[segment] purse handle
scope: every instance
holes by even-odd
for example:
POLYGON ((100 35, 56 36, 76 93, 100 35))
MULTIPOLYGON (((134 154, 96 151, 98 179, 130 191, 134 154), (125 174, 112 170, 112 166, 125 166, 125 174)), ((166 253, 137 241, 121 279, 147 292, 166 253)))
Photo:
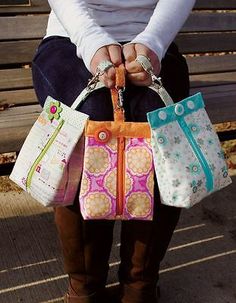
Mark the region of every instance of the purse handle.
POLYGON ((111 91, 111 96, 113 107, 114 122, 115 121, 122 121, 122 123, 125 119, 125 114, 123 106, 123 93, 125 89, 125 69, 123 64, 122 63, 119 67, 115 67, 116 75, 116 83, 115 88, 112 88, 111 91))
MULTIPOLYGON (((143 55, 138 55, 140 56, 137 56, 136 60, 143 68, 146 72, 150 74, 152 79, 152 84, 148 87, 157 93, 160 97, 164 104, 167 106, 174 104, 173 100, 170 96, 166 90, 163 85, 160 77, 156 77, 154 73, 153 72, 153 68, 150 62, 150 59, 143 55)), ((99 81, 99 76, 103 74, 106 70, 113 66, 109 61, 105 61, 100 65, 99 63, 100 69, 99 66, 96 73, 94 76, 89 82, 87 86, 80 94, 73 103, 71 107, 73 109, 77 109, 82 102, 84 102, 91 93, 106 86, 103 83, 99 81)))

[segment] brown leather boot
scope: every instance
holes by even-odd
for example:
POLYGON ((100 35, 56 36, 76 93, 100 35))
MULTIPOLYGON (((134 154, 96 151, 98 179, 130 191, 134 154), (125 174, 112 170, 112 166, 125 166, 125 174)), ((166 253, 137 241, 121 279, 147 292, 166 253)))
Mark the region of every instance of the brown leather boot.
POLYGON ((157 285, 159 277, 158 273, 160 263, 165 254, 173 233, 175 227, 178 221, 180 213, 180 209, 163 205, 156 202, 153 221, 126 221, 122 222, 121 242, 121 262, 119 270, 119 277, 122 291, 121 298, 121 303, 154 303, 158 302, 159 292, 157 285))
POLYGON ((78 295, 74 290, 70 284, 67 292, 64 297, 64 303, 88 303, 97 302, 96 297, 96 293, 94 293, 87 295, 82 295, 78 296, 78 295))
POLYGON ((100 302, 101 294, 104 290, 109 266, 109 258, 112 242, 114 221, 104 221, 100 220, 96 221, 85 221, 81 216, 78 205, 74 205, 73 207, 59 207, 55 209, 55 220, 62 249, 64 261, 64 270, 69 276, 69 285, 68 292, 65 297, 65 302, 76 303, 89 303, 100 302))
POLYGON ((160 298, 159 287, 151 289, 138 289, 131 287, 127 285, 124 285, 122 288, 121 296, 122 298, 120 302, 129 303, 144 303, 142 302, 151 303, 158 303, 160 298))

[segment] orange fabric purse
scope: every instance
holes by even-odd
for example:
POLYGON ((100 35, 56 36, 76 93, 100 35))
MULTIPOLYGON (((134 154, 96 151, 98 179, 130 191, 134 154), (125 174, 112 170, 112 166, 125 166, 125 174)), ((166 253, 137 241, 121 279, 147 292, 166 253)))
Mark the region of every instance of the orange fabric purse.
POLYGON ((122 106, 122 92, 125 86, 124 68, 121 66, 116 69, 116 88, 111 89, 111 93, 114 112, 114 121, 96 121, 88 120, 85 130, 85 149, 83 169, 80 193, 79 197, 81 212, 84 219, 117 219, 130 220, 134 219, 145 220, 152 220, 153 212, 154 178, 154 169, 151 144, 151 133, 149 124, 146 122, 124 122, 125 117, 124 110, 122 106))

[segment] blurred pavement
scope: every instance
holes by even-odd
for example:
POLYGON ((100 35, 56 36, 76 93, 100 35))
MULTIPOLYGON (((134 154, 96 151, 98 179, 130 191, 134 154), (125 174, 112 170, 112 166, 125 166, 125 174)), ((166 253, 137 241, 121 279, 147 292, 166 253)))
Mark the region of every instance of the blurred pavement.
MULTIPOLYGON (((233 176, 233 183, 225 189, 212 195, 208 199, 188 210, 184 210, 179 223, 175 232, 165 259, 162 264, 160 274, 161 298, 160 303, 236 303, 236 176, 233 176)), ((67 280, 62 268, 62 261, 54 223, 52 210, 43 207, 32 199, 26 193, 16 191, 0 192, 0 303, 44 303, 63 302, 62 297, 67 287, 67 280)), ((119 223, 116 223, 114 243, 110 261, 110 273, 107 282, 109 286, 117 283, 117 271, 119 260, 119 223)))

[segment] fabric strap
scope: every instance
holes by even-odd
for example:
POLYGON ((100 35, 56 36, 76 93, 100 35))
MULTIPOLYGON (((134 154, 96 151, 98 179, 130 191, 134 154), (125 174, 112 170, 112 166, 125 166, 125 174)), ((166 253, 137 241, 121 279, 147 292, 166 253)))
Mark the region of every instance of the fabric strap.
POLYGON ((114 117, 114 121, 123 121, 126 119, 125 118, 123 106, 121 103, 123 101, 119 99, 122 98, 122 94, 125 87, 125 70, 123 65, 119 65, 121 66, 115 68, 116 72, 116 83, 115 88, 112 88, 111 91, 111 96, 112 100, 114 117))
MULTIPOLYGON (((166 106, 168 106, 174 104, 173 100, 163 86, 161 82, 161 79, 156 77, 153 73, 152 76, 152 84, 148 87, 157 93, 165 105, 166 106)), ((92 92, 104 87, 106 86, 101 82, 97 82, 92 88, 90 87, 86 87, 75 100, 71 107, 73 109, 77 109, 81 103, 85 101, 86 99, 92 92)), ((125 87, 125 71, 123 65, 122 65, 117 68, 116 69, 116 88, 121 89, 125 87)), ((116 108, 113 103, 114 110, 116 108)), ((147 72, 149 71, 145 69, 147 72)))
MULTIPOLYGON (((71 108, 73 109, 77 109, 81 103, 83 103, 91 93, 95 91, 104 87, 106 86, 101 82, 98 82, 96 86, 91 90, 88 90, 87 87, 84 89, 76 99, 72 105, 71 108)), ((163 86, 155 85, 157 84, 153 84, 149 86, 149 88, 156 92, 160 97, 165 105, 166 106, 168 106, 174 103, 172 99, 168 93, 163 86)))

